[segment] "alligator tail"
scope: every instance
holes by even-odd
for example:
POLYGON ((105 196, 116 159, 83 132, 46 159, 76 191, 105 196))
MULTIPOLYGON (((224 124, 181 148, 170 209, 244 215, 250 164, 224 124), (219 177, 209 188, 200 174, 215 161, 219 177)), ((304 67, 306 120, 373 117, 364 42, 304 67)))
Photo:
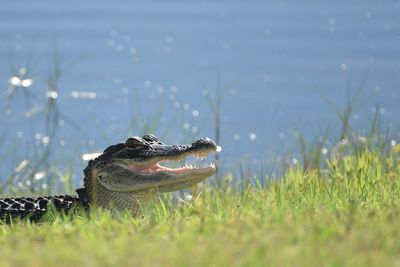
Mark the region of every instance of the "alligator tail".
POLYGON ((10 223, 14 221, 26 219, 33 222, 37 222, 51 209, 61 212, 68 213, 75 208, 80 207, 87 209, 89 208, 89 202, 84 189, 77 189, 78 196, 65 195, 34 197, 26 197, 6 198, 0 199, 0 221, 7 223, 10 223))

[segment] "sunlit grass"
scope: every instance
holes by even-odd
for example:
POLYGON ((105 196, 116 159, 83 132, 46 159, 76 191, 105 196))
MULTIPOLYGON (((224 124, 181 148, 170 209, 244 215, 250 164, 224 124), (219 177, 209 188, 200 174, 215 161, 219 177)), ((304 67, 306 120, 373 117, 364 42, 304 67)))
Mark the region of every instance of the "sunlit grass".
POLYGON ((17 223, 13 225, 0 227, 1 266, 73 266, 77 265, 96 266, 260 266, 400 266, 400 173, 399 156, 396 149, 382 157, 379 152, 370 152, 366 149, 360 153, 330 160, 326 174, 320 175, 317 171, 292 168, 279 180, 269 180, 265 188, 250 186, 242 193, 233 192, 232 187, 223 188, 206 187, 189 202, 181 201, 177 207, 167 197, 143 208, 143 217, 135 218, 125 215, 113 217, 108 213, 100 211, 93 212, 90 217, 76 216, 72 222, 66 219, 54 218, 40 224, 17 223))

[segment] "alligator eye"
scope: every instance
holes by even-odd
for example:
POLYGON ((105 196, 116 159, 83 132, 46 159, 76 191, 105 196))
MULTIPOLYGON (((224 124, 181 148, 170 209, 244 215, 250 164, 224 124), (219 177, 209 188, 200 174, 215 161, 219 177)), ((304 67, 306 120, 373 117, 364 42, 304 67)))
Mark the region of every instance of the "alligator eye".
POLYGON ((144 145, 142 141, 135 137, 130 137, 132 138, 128 138, 125 143, 126 143, 126 145, 130 148, 139 148, 143 146, 144 145))

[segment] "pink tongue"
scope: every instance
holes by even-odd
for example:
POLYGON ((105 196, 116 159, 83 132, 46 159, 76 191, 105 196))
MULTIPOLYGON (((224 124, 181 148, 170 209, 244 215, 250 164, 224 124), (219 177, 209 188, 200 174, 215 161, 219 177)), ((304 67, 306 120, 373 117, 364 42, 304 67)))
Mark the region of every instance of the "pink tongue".
POLYGON ((157 164, 153 164, 155 165, 146 166, 136 167, 135 166, 134 171, 145 172, 154 172, 158 171, 162 169, 162 167, 157 164))
POLYGON ((173 171, 178 173, 179 172, 184 172, 188 170, 188 168, 186 167, 175 168, 170 168, 162 166, 158 164, 154 164, 154 165, 143 166, 139 167, 140 166, 136 166, 131 170, 138 172, 147 173, 151 173, 159 171, 173 171))

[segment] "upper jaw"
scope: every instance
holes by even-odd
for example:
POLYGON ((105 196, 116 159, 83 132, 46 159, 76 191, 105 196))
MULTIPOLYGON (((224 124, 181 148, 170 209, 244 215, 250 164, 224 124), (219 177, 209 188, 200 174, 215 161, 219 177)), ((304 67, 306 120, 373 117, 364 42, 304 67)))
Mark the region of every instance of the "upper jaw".
POLYGON ((189 156, 206 157, 209 153, 217 151, 217 146, 211 139, 207 138, 202 138, 190 144, 186 145, 176 145, 154 144, 146 144, 143 149, 140 150, 127 147, 113 155, 115 161, 122 162, 129 165, 146 166, 156 164, 163 161, 179 161, 189 156))

